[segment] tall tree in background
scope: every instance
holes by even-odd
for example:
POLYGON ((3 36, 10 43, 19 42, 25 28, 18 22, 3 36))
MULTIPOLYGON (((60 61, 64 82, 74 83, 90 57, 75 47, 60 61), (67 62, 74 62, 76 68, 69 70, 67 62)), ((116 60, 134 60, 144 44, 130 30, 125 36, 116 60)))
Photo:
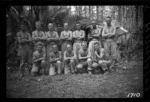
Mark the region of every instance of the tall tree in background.
POLYGON ((96 6, 96 7, 97 19, 99 22, 99 6, 96 6))

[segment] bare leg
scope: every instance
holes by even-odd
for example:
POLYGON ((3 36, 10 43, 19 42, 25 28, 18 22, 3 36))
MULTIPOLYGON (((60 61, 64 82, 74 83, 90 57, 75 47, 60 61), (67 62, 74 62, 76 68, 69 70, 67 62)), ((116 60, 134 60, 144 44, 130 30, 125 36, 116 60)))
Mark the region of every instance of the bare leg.
POLYGON ((43 76, 45 74, 46 66, 46 61, 44 60, 41 61, 42 72, 43 76))
POLYGON ((90 70, 92 66, 92 59, 88 58, 90 59, 87 59, 88 67, 90 70))
POLYGON ((57 61, 57 73, 60 74, 61 74, 62 69, 61 68, 61 61, 57 61))
POLYGON ((24 68, 25 64, 23 63, 21 63, 19 69, 19 76, 22 77, 23 76, 24 68))
POLYGON ((55 75, 56 74, 55 70, 55 66, 54 63, 52 63, 50 64, 49 75, 55 75))
POLYGON ((31 75, 35 76, 36 75, 37 75, 39 70, 39 66, 34 63, 33 64, 31 72, 31 75))
POLYGON ((74 60, 70 60, 71 73, 74 73, 75 72, 74 65, 74 60))
POLYGON ((69 74, 70 72, 69 64, 67 60, 64 61, 65 66, 64 70, 64 74, 69 74))

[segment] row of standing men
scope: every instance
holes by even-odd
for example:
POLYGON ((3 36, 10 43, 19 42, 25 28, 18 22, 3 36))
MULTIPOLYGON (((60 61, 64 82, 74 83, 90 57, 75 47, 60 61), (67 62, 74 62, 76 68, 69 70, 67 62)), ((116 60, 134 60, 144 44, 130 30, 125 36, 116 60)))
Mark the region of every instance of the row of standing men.
POLYGON ((25 29, 25 25, 21 24, 21 31, 17 33, 17 36, 19 44, 19 54, 21 57, 20 68, 20 76, 22 76, 24 71, 24 67, 27 63, 29 71, 32 75, 36 75, 40 70, 38 69, 41 69, 43 74, 49 72, 49 75, 53 75, 57 73, 59 74, 63 72, 66 74, 71 72, 72 73, 78 72, 82 70, 83 71, 84 70, 90 73, 92 73, 93 67, 97 68, 98 65, 103 66, 109 65, 114 62, 113 61, 112 59, 114 59, 116 54, 116 45, 113 39, 115 32, 115 28, 111 23, 111 17, 107 17, 106 22, 106 26, 103 27, 102 36, 105 40, 104 41, 104 48, 100 45, 102 45, 100 39, 101 29, 97 28, 96 29, 96 24, 93 23, 93 27, 90 34, 88 35, 89 41, 90 39, 88 46, 86 41, 83 41, 85 37, 85 33, 83 29, 82 31, 80 23, 77 23, 76 26, 77 30, 72 33, 73 32, 68 29, 68 23, 64 23, 64 31, 62 31, 60 37, 59 36, 57 32, 53 30, 53 24, 49 22, 48 27, 49 31, 45 33, 44 32, 39 29, 41 29, 41 25, 39 21, 35 23, 36 27, 36 30, 32 32, 32 38, 30 35, 25 29), (61 53, 58 49, 58 41, 61 41, 61 53), (31 47, 30 45, 32 41, 34 45, 34 53, 32 53, 31 47), (72 40, 74 40, 73 47, 72 49, 72 40))

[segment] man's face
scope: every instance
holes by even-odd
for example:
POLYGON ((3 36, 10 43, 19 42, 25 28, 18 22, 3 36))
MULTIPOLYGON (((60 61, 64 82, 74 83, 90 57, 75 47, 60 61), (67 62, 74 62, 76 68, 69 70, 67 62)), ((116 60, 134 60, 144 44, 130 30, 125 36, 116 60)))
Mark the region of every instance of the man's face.
POLYGON ((109 17, 107 17, 106 20, 107 23, 111 23, 111 18, 109 17))
POLYGON ((65 23, 64 25, 64 29, 67 30, 68 28, 68 23, 65 23))
POLYGON ((22 26, 20 27, 22 31, 25 31, 25 26, 24 25, 20 25, 22 26))
POLYGON ((38 29, 39 30, 41 26, 40 23, 36 23, 36 29, 38 29))
POLYGON ((99 44, 95 44, 94 47, 95 50, 98 50, 99 48, 99 44))
POLYGON ((78 30, 80 30, 81 26, 80 24, 76 24, 77 31, 78 30))
POLYGON ((53 30, 53 25, 54 24, 50 23, 48 25, 49 30, 53 30))
POLYGON ((38 45, 38 51, 42 51, 42 45, 38 45))
POLYGON ((71 45, 67 45, 67 50, 70 51, 72 50, 71 45))
POLYGON ((57 45, 54 45, 53 48, 54 52, 57 52, 57 45))
POLYGON ((82 48, 85 49, 87 48, 87 44, 85 43, 86 42, 82 43, 82 48))

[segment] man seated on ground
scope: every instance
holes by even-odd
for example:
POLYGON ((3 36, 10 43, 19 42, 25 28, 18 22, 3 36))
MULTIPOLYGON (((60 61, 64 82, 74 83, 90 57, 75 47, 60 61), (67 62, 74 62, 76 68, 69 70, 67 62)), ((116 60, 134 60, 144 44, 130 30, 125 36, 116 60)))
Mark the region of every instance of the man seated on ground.
POLYGON ((49 55, 50 57, 50 64, 49 75, 55 75, 57 70, 57 74, 61 74, 62 71, 61 66, 61 53, 58 49, 57 45, 55 44, 51 47, 53 47, 53 51, 52 52, 51 51, 49 55))
POLYGON ((46 63, 45 58, 46 60, 46 56, 43 50, 42 49, 42 45, 43 47, 42 42, 38 42, 37 45, 37 52, 36 50, 33 54, 33 64, 31 72, 32 75, 36 75, 40 73, 40 69, 42 69, 42 74, 46 73, 43 71, 45 71, 46 63))
POLYGON ((103 49, 105 48, 100 47, 99 43, 95 43, 94 46, 94 58, 92 66, 93 70, 93 72, 99 72, 99 71, 103 72, 105 70, 110 70, 109 67, 111 63, 111 60, 110 62, 107 52, 103 49))
POLYGON ((74 50, 73 52, 72 46, 69 44, 68 43, 66 51, 64 53, 64 62, 65 66, 64 71, 65 74, 69 74, 71 70, 71 73, 75 73, 76 71, 75 67, 75 63, 76 55, 74 50))
POLYGON ((79 50, 79 64, 77 66, 77 72, 81 73, 82 72, 87 72, 87 68, 90 69, 91 69, 92 62, 90 61, 92 61, 90 57, 90 54, 87 47, 87 43, 85 41, 81 43, 82 48, 79 50))

